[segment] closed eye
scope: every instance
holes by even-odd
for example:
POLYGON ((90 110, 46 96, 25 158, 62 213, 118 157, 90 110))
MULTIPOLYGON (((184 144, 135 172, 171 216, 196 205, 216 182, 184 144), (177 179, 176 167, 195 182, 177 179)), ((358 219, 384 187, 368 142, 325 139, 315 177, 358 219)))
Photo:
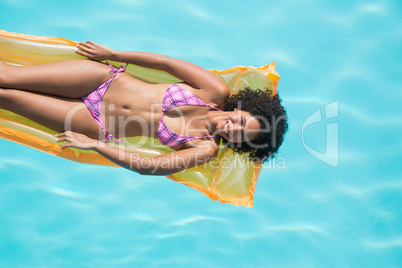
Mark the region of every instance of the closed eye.
POLYGON ((246 136, 247 136, 245 127, 246 121, 244 117, 241 118, 241 123, 243 127, 242 136, 242 140, 246 140, 246 136))

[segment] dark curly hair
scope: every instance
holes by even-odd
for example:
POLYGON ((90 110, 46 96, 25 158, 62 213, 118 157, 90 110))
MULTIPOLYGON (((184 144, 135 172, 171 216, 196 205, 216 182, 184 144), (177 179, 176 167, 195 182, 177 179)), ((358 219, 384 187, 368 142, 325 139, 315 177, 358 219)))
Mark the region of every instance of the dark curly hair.
POLYGON ((288 128, 286 109, 281 104, 281 98, 276 94, 271 98, 272 91, 267 89, 266 90, 245 88, 237 93, 230 96, 225 106, 225 111, 232 111, 236 108, 240 110, 248 112, 258 120, 261 126, 261 131, 253 141, 247 141, 240 143, 233 143, 226 140, 226 146, 233 149, 236 153, 243 153, 255 162, 259 162, 262 163, 270 158, 274 157, 283 141, 284 135, 288 128))

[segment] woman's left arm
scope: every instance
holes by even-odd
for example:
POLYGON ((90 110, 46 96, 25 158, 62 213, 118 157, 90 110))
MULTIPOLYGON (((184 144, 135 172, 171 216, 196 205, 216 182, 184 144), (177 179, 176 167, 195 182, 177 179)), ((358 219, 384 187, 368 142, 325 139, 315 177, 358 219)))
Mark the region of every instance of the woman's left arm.
POLYGON ((193 63, 159 54, 145 52, 123 51, 119 51, 113 50, 105 46, 89 41, 85 43, 79 43, 77 53, 90 59, 99 61, 106 60, 110 60, 135 64, 137 65, 154 69, 161 69, 186 82, 196 89, 201 89, 209 91, 214 94, 221 94, 226 97, 228 97, 230 93, 229 89, 219 76, 193 63))
POLYGON ((142 157, 136 153, 117 148, 100 141, 92 139, 82 134, 69 131, 55 135, 59 137, 58 142, 65 141, 70 142, 62 146, 62 148, 72 147, 89 150, 94 150, 111 161, 118 165, 133 171, 135 171, 143 175, 170 175, 208 162, 212 160, 216 157, 217 150, 216 146, 205 145, 182 150, 157 156, 152 158, 146 158, 142 157))

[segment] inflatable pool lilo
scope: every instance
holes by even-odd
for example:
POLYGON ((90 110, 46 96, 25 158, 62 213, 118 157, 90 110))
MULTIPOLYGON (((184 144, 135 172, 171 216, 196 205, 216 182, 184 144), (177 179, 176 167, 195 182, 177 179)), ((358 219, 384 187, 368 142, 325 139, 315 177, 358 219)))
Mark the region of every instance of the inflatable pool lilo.
MULTIPOLYGON (((205 194, 212 199, 227 203, 249 207, 253 206, 254 194, 257 181, 262 165, 245 159, 242 155, 236 154, 230 149, 221 145, 217 158, 208 163, 172 175, 166 176, 175 181, 189 186, 205 194)), ((22 144, 59 157, 83 163, 112 166, 116 165, 96 152, 71 148, 61 149, 60 145, 56 142, 54 136, 56 132, 29 119, 9 111, 0 109, 0 137, 18 143, 22 144)), ((0 60, 12 65, 29 65, 83 58, 75 53, 77 42, 70 41, 62 38, 48 37, 40 37, 8 32, 0 30, 0 60)), ((276 95, 279 77, 275 70, 275 64, 273 63, 257 68, 240 66, 221 71, 215 70, 210 70, 219 76, 229 87, 233 94, 247 86, 254 88, 269 89, 276 95)), ((162 145, 157 139, 146 137, 127 137, 123 139, 130 147, 130 151, 134 152, 143 157, 152 157, 174 151, 168 147, 162 145)), ((151 83, 176 83, 182 81, 163 71, 150 69, 130 64, 126 67, 126 72, 139 79, 151 83)), ((108 62, 117 67, 124 63, 108 62)))

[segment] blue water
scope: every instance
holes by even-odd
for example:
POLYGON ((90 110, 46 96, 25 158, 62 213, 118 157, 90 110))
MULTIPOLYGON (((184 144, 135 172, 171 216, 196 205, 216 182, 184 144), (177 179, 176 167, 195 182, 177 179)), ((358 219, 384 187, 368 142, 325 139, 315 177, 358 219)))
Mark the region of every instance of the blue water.
POLYGON ((122 1, 40 1, 0 0, 0 28, 8 31, 36 35, 59 36, 78 41, 92 40, 120 50, 137 50, 161 53, 191 61, 207 68, 225 69, 238 65, 262 66, 275 59, 281 77, 279 90, 289 114, 290 128, 278 157, 264 168, 257 185, 254 208, 243 208, 211 201, 203 194, 162 177, 141 176, 126 170, 73 163, 0 139, 0 267, 402 267, 402 182, 401 177, 402 143, 400 138, 402 129, 402 3, 396 0, 346 1, 122 1))

